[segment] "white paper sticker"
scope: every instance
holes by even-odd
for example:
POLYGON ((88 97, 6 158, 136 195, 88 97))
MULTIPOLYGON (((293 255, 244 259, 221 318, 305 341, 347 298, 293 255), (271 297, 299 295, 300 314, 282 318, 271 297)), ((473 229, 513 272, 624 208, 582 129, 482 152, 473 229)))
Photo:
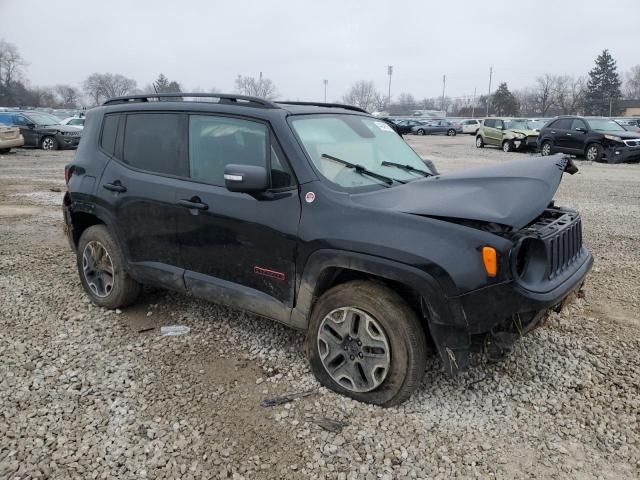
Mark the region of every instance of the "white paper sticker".
POLYGON ((387 124, 383 122, 377 121, 374 122, 374 123, 379 129, 384 131, 393 132, 393 129, 387 124))

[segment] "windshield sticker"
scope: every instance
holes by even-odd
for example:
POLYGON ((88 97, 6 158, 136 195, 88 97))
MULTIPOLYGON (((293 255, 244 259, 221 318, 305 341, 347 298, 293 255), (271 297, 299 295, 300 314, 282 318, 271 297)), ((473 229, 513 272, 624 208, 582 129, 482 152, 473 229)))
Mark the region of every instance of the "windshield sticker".
POLYGON ((384 131, 393 132, 393 129, 387 124, 383 122, 378 121, 374 121, 374 123, 380 130, 384 131))

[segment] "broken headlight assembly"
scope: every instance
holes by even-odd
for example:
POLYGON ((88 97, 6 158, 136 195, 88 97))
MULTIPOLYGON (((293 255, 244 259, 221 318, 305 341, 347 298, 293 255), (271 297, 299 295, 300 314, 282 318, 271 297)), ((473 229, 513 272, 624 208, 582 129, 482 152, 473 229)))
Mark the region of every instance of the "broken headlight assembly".
POLYGON ((547 269, 547 254, 544 241, 534 237, 525 237, 520 239, 513 249, 511 254, 512 272, 514 278, 521 284, 526 287, 538 284, 542 282, 546 279, 547 269))

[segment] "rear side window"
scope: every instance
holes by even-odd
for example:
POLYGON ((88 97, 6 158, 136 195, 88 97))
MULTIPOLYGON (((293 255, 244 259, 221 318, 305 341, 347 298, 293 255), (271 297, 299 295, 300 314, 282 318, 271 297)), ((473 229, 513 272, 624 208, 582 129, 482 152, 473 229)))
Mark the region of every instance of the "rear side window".
POLYGON ((553 123, 551 127, 558 129, 567 130, 571 129, 571 124, 573 120, 569 118, 564 118, 566 119, 560 119, 553 123))
POLYGON ((227 164, 240 164, 267 167, 267 145, 268 133, 265 125, 258 122, 234 118, 203 115, 191 115, 189 121, 189 165, 191 178, 219 186, 225 186, 224 169, 227 164))
POLYGON ((116 134, 117 132, 120 114, 112 114, 110 115, 105 115, 104 117, 101 136, 100 145, 103 150, 110 155, 114 156, 116 134))
POLYGON ((7 125, 12 125, 14 124, 13 115, 14 114, 0 113, 0 123, 7 125))
POLYGON ((484 126, 487 127, 491 128, 495 128, 495 120, 493 119, 488 119, 484 120, 484 126))
POLYGON ((126 115, 126 122, 123 149, 123 161, 133 167, 152 172, 163 174, 179 176, 188 176, 182 145, 182 124, 180 115, 168 113, 137 113, 126 115))

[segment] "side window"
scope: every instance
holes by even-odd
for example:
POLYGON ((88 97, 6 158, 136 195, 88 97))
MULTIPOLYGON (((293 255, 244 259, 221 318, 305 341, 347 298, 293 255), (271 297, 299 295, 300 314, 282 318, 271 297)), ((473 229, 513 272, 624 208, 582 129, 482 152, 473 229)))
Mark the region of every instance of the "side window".
POLYGON ((286 188, 295 185, 294 179, 290 168, 285 160, 281 159, 272 143, 270 150, 271 158, 271 188, 277 189, 286 188))
POLYGON ((575 130, 574 131, 579 128, 586 130, 584 131, 588 130, 586 123, 583 120, 579 119, 574 119, 571 125, 571 130, 575 130))
MULTIPOLYGON (((26 117, 25 117, 22 115, 14 115, 13 118, 13 124, 15 125, 26 126, 29 122, 26 117)), ((34 123, 36 122, 31 122, 34 123)))
POLYGON ((182 123, 179 114, 161 113, 136 113, 127 115, 124 137, 123 154, 122 160, 133 167, 156 173, 180 176, 187 176, 187 170, 182 147, 182 123))
POLYGON ((503 120, 495 120, 495 124, 494 128, 498 129, 502 129, 504 125, 504 124, 503 120))
POLYGON ((497 122, 493 119, 487 119, 485 120, 484 121, 484 126, 487 127, 491 128, 495 128, 495 123, 497 122))
POLYGON ((560 119, 553 123, 552 127, 558 129, 567 130, 571 129, 572 119, 568 118, 563 118, 565 119, 560 119))
POLYGON ((268 135, 266 126, 262 123, 240 119, 227 117, 203 115, 191 115, 189 119, 189 166, 191 178, 219 186, 225 186, 224 169, 227 164, 241 164, 267 167, 267 143, 268 135))
POLYGON ((14 124, 13 119, 13 115, 11 114, 0 113, 0 123, 7 125, 12 125, 14 124))
POLYGON ((120 114, 111 114, 109 115, 105 115, 103 121, 100 145, 103 150, 110 155, 114 155, 115 149, 115 142, 120 116, 120 114))

